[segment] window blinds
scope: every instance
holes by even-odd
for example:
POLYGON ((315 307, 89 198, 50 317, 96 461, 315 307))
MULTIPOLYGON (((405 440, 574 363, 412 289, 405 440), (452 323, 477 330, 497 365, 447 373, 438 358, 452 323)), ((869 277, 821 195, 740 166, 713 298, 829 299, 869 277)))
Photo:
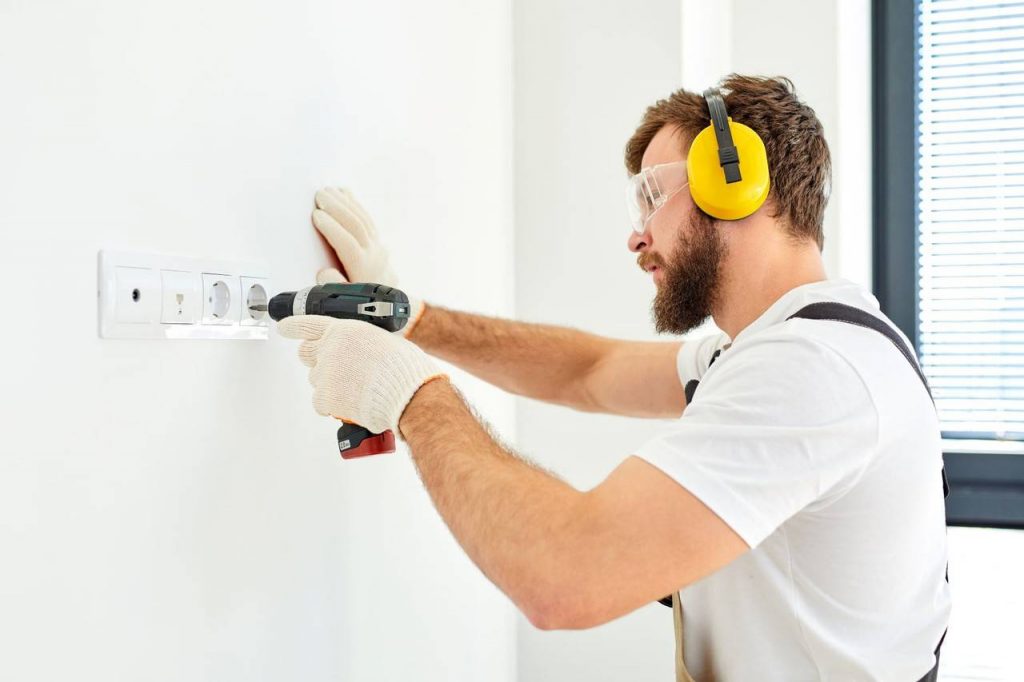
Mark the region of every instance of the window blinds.
POLYGON ((988 2, 984 0, 918 0, 918 88, 917 93, 918 157, 919 339, 922 364, 934 392, 945 437, 1024 439, 1024 2, 988 2))

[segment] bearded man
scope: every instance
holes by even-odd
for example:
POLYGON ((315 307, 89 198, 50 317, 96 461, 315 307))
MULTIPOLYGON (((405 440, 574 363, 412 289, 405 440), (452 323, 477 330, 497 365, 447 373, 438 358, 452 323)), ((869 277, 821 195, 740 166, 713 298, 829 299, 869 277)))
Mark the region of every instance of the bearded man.
MULTIPOLYGON (((289 317, 278 325, 284 335, 301 339, 300 357, 311 368, 316 410, 342 416, 377 432, 392 429, 403 439, 440 515, 473 562, 540 629, 578 629, 598 626, 659 599, 674 610, 677 680, 935 680, 939 648, 949 615, 940 431, 928 388, 906 339, 881 312, 876 298, 858 283, 827 277, 822 260, 823 216, 829 190, 830 159, 821 124, 786 79, 733 76, 703 95, 680 90, 649 107, 625 151, 633 229, 627 246, 658 287, 652 313, 658 331, 683 334, 711 317, 721 332, 693 341, 642 342, 610 339, 566 328, 497 319, 450 310, 412 298, 413 317, 402 334, 390 334, 369 324, 314 316, 289 317), (581 492, 494 440, 428 353, 510 392, 590 412, 675 420, 652 428, 600 485, 581 492)), ((395 278, 370 217, 348 191, 329 188, 317 192, 313 223, 334 247, 349 280, 395 285, 395 278)), ((328 268, 317 280, 341 281, 342 273, 328 268)))

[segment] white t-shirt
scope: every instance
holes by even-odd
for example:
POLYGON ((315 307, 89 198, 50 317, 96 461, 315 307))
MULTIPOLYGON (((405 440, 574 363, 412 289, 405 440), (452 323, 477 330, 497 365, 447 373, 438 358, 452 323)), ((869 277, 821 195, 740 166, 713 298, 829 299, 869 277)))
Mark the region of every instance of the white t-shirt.
POLYGON ((811 302, 834 301, 858 307, 884 319, 877 301, 865 288, 844 279, 805 284, 786 293, 730 343, 723 333, 684 343, 677 358, 681 382, 701 379, 693 402, 678 421, 636 453, 667 474, 716 512, 752 549, 733 562, 682 591, 686 666, 697 681, 875 680, 915 682, 934 666, 933 652, 947 624, 951 601, 945 576, 946 550, 939 427, 933 404, 915 371, 888 338, 873 330, 839 322, 785 318, 811 302), (708 368, 713 351, 724 346, 719 358, 708 368))

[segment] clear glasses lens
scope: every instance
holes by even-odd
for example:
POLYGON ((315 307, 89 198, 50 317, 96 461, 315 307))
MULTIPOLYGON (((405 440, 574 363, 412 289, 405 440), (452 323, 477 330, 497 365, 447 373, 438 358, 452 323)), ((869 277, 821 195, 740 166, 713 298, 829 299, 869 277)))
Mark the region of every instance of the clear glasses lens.
POLYGON ((673 195, 687 184, 685 162, 672 162, 647 168, 628 179, 626 191, 627 210, 632 228, 636 233, 643 233, 646 225, 656 211, 673 195))

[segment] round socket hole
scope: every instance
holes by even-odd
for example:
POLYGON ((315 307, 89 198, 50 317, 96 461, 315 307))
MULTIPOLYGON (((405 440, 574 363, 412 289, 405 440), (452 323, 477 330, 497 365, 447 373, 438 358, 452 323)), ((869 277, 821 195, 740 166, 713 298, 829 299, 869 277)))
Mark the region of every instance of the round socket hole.
POLYGON ((267 292, 264 287, 259 284, 253 284, 249 289, 247 293, 246 304, 246 309, 251 319, 258 321, 264 319, 267 315, 266 310, 253 310, 251 306, 267 306, 268 302, 267 292))
POLYGON ((133 302, 137 302, 140 300, 141 296, 140 290, 138 288, 134 288, 131 294, 131 297, 133 302))
POLYGON ((216 281, 211 288, 208 300, 212 316, 217 319, 222 319, 227 316, 230 305, 230 290, 224 281, 216 281))

